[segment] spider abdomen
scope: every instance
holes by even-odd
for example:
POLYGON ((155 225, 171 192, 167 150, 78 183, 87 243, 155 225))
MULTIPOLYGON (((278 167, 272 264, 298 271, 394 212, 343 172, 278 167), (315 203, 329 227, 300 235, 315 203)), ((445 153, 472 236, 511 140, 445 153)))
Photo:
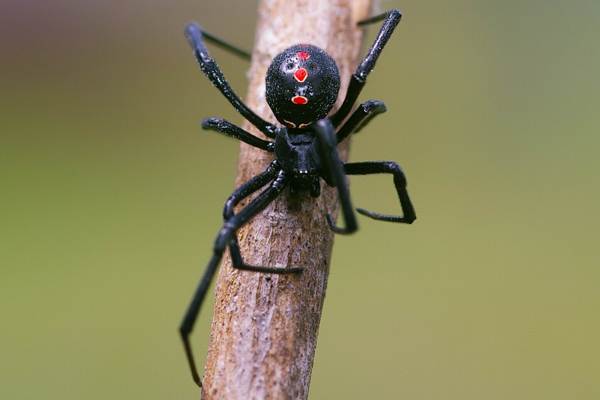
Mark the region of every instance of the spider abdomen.
POLYGON ((339 72, 334 60, 323 50, 315 46, 306 44, 300 44, 288 48, 274 58, 267 72, 266 81, 266 100, 278 121, 290 128, 303 128, 320 119, 326 117, 336 101, 340 85, 339 72))

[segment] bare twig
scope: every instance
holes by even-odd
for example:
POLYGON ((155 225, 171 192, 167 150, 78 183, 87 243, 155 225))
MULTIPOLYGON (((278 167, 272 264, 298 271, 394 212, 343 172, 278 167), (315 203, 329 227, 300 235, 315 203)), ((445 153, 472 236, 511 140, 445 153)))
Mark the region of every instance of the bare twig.
MULTIPOLYGON (((307 399, 319 323, 327 281, 333 237, 324 217, 326 212, 335 212, 337 206, 334 192, 325 186, 319 199, 304 197, 296 200, 284 194, 239 232, 243 254, 249 263, 257 265, 302 266, 306 268, 301 275, 271 275, 233 270, 228 257, 223 263, 218 279, 210 342, 204 377, 204 398, 209 399, 307 399)), ((357 64, 361 47, 362 33, 355 23, 369 15, 372 0, 263 0, 260 4, 256 41, 249 76, 250 83, 247 104, 266 120, 275 121, 265 101, 265 73, 273 57, 288 46, 299 43, 310 43, 325 49, 337 62, 342 81, 341 99, 350 76, 357 64)), ((242 143, 237 180, 238 185, 264 170, 270 160, 270 155, 242 143)), ((246 122, 244 128, 258 135, 262 135, 246 122)), ((348 148, 341 148, 343 158, 348 148)))

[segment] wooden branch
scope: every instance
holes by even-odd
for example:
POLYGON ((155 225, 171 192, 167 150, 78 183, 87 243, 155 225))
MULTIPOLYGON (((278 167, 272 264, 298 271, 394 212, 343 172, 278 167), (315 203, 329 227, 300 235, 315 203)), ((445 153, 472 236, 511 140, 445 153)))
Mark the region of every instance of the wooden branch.
MULTIPOLYGON (((203 399, 307 399, 318 330, 327 281, 333 238, 325 219, 326 212, 336 213, 336 196, 332 189, 323 185, 322 196, 314 200, 308 196, 297 199, 288 196, 287 191, 239 232, 242 254, 250 264, 276 266, 304 266, 306 271, 299 275, 272 275, 232 269, 229 257, 223 262, 217 282, 214 315, 211 328, 211 337, 205 369, 203 399)), ((250 81, 247 104, 265 119, 276 122, 265 100, 265 73, 273 57, 285 48, 298 43, 311 43, 324 49, 336 60, 342 81, 338 105, 343 99, 349 79, 357 65, 361 49, 362 31, 356 27, 356 21, 370 16, 371 0, 264 0, 260 2, 256 41, 249 76, 250 81)), ((263 171, 272 159, 266 152, 242 144, 236 186, 263 171)), ((246 122, 244 128, 260 136, 259 132, 246 122)), ((341 148, 342 158, 346 158, 347 148, 341 148)))

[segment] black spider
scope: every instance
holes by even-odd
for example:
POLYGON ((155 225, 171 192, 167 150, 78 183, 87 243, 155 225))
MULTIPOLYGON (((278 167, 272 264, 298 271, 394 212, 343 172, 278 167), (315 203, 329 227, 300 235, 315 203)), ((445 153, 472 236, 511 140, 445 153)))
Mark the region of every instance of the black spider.
POLYGON ((213 130, 274 154, 275 158, 265 171, 252 178, 234 191, 226 201, 223 214, 225 222, 214 243, 213 254, 180 326, 180 332, 194 381, 202 387, 189 341, 189 337, 203 301, 225 249, 229 247, 233 267, 237 269, 279 274, 300 272, 302 268, 297 267, 279 268, 248 265, 243 261, 235 232, 260 212, 288 186, 291 193, 308 192, 314 197, 320 196, 320 179, 337 189, 345 227, 335 226, 330 215, 326 216, 330 227, 335 233, 348 234, 357 230, 357 224, 346 181, 346 175, 386 173, 392 174, 404 216, 389 216, 358 208, 359 213, 377 220, 412 224, 416 217, 406 187, 406 178, 396 162, 381 161, 341 163, 336 146, 348 136, 362 128, 376 115, 386 111, 384 103, 375 99, 363 103, 346 119, 363 87, 367 77, 401 17, 398 9, 361 21, 359 26, 385 20, 371 48, 352 76, 346 96, 340 109, 331 116, 327 116, 337 99, 340 83, 338 69, 333 59, 323 49, 307 44, 294 45, 275 57, 268 70, 266 78, 266 99, 276 118, 283 126, 272 125, 251 111, 232 90, 219 68, 206 49, 203 37, 248 59, 250 55, 204 32, 195 24, 188 25, 185 32, 202 71, 221 92, 239 113, 273 141, 264 140, 223 119, 210 117, 202 122, 203 128, 213 130), (234 208, 241 201, 267 184, 267 188, 235 215, 234 208))

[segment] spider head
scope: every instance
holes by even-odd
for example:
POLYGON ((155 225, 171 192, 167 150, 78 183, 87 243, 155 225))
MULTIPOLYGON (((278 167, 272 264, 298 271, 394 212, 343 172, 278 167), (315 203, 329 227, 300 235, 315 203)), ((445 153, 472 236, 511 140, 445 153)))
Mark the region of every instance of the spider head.
POLYGON ((323 50, 313 45, 301 44, 288 48, 274 58, 267 72, 266 79, 266 100, 278 121, 288 127, 295 128, 303 128, 320 119, 326 117, 336 101, 340 85, 339 72, 334 60, 323 50))

